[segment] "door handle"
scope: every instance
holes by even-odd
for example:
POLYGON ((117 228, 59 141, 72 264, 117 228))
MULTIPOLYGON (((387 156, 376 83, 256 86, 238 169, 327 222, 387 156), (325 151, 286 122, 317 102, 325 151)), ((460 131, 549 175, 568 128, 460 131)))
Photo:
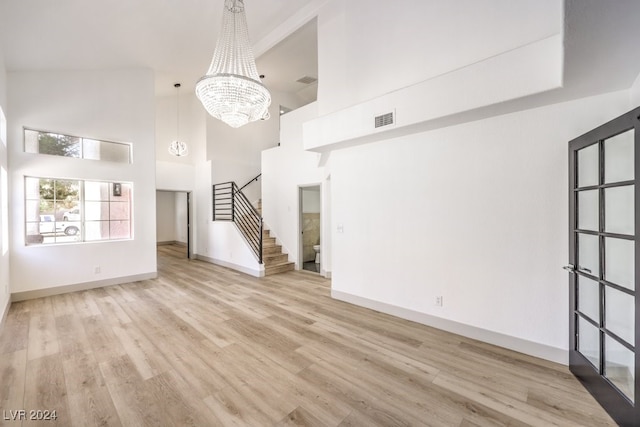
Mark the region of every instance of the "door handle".
POLYGON ((571 273, 575 273, 576 271, 575 265, 569 264, 562 267, 562 268, 567 271, 571 273))

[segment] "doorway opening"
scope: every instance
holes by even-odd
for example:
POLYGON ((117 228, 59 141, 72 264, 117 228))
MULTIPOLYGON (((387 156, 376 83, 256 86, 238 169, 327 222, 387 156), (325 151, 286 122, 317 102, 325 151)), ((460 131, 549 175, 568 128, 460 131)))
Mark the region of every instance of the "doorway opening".
POLYGON ((191 193, 184 191, 171 191, 157 190, 156 195, 156 238, 158 246, 171 246, 171 250, 174 255, 180 258, 190 259, 192 251, 191 248, 191 205, 191 193))
POLYGON ((313 185, 311 186, 299 187, 299 212, 300 216, 299 223, 300 230, 299 253, 299 264, 302 269, 316 273, 320 273, 322 260, 321 247, 321 185, 313 185))

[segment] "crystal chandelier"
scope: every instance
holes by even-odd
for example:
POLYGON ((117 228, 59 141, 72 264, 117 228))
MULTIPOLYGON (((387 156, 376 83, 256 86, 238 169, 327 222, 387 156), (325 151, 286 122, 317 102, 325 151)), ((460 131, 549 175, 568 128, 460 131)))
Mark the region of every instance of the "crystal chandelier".
POLYGON ((250 44, 243 0, 225 0, 222 27, 211 64, 206 75, 199 80, 196 85, 196 94, 209 114, 235 128, 239 127, 249 122, 268 119, 269 115, 268 109, 271 103, 270 93, 261 82, 256 68, 254 56, 250 44))
POLYGON ((176 140, 171 142, 168 149, 169 153, 173 155, 179 157, 188 155, 188 149, 186 143, 180 141, 179 138, 179 89, 181 85, 179 82, 173 85, 175 86, 177 92, 176 101, 176 140))

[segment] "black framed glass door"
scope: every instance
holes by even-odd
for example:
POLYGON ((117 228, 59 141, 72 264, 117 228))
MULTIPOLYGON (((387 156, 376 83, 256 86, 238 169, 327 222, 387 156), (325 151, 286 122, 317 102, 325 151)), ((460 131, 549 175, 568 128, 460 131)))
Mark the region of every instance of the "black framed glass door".
POLYGON ((638 256, 640 252, 635 231, 639 229, 638 188, 634 177, 639 176, 638 145, 640 138, 640 107, 569 142, 569 164, 570 234, 569 238, 570 278, 570 369, 617 422, 622 425, 638 425, 640 418, 637 401, 640 397, 638 381, 640 362, 635 346, 638 341, 639 317, 636 277, 640 277, 638 256))

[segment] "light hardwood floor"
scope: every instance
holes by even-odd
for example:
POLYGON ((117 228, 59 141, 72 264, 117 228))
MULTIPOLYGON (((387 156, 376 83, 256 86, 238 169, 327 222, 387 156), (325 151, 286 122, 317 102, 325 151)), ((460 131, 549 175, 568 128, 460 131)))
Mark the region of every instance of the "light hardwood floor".
POLYGON ((330 299, 330 282, 309 272, 292 272, 259 279, 199 261, 186 261, 183 247, 160 246, 158 279, 14 303, 0 335, 0 422, 14 427, 22 423, 3 419, 13 410, 56 410, 58 420, 39 423, 46 426, 135 425, 163 426, 272 425, 362 426, 429 425, 439 426, 550 425, 608 426, 615 425, 565 367, 330 299))

